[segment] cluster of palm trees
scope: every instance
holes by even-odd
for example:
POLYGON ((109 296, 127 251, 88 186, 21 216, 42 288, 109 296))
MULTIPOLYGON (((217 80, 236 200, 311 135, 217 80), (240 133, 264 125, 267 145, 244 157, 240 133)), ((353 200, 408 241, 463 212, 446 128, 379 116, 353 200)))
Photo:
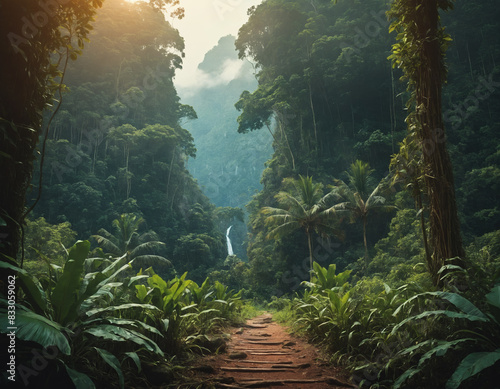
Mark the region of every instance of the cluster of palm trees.
POLYGON ((299 229, 303 230, 307 237, 311 272, 313 267, 313 259, 312 234, 316 233, 321 236, 342 238, 343 234, 339 224, 345 219, 354 222, 358 220, 362 222, 365 253, 365 266, 369 258, 366 231, 368 215, 377 212, 385 212, 394 210, 396 206, 386 205, 386 198, 380 194, 386 186, 387 182, 384 178, 373 190, 372 170, 367 162, 356 160, 346 173, 349 183, 339 179, 334 180, 334 185, 327 187, 331 190, 324 194, 322 183, 314 183, 312 177, 299 176, 298 180, 289 180, 284 184, 289 186, 291 190, 279 192, 275 197, 278 203, 278 207, 265 207, 260 211, 266 216, 265 222, 270 228, 267 239, 280 239, 299 229))

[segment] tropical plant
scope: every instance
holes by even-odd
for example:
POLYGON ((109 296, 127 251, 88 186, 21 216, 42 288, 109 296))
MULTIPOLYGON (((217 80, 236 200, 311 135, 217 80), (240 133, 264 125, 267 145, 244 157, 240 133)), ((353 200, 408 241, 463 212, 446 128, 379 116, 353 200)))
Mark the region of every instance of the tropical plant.
POLYGON ((104 229, 100 229, 97 235, 92 236, 97 242, 102 249, 110 255, 117 257, 125 255, 128 262, 134 261, 134 266, 150 267, 154 263, 162 265, 171 265, 170 261, 162 256, 156 254, 165 244, 157 240, 157 235, 152 230, 141 234, 138 232, 140 227, 146 220, 133 214, 123 214, 117 219, 113 220, 113 226, 115 229, 115 235, 104 229))
POLYGON ((386 205, 386 198, 379 194, 384 188, 385 184, 384 180, 379 183, 371 193, 368 188, 370 184, 369 179, 372 172, 367 163, 358 160, 351 165, 350 169, 347 173, 349 180, 349 185, 341 180, 335 180, 335 184, 328 196, 329 201, 332 197, 336 203, 329 210, 329 212, 349 215, 352 222, 357 219, 361 219, 363 227, 363 239, 365 251, 365 265, 367 265, 368 257, 368 247, 366 233, 367 222, 369 213, 382 212, 388 212, 397 208, 391 205, 386 205))
POLYGON ((442 323, 447 323, 447 328, 456 330, 443 339, 430 338, 399 351, 399 357, 405 357, 419 355, 418 363, 399 376, 394 385, 395 389, 402 387, 402 385, 423 375, 428 375, 437 358, 443 358, 450 355, 449 351, 465 353, 458 365, 454 365, 454 372, 446 378, 445 389, 458 389, 463 383, 472 381, 484 388, 493 384, 487 380, 492 377, 491 372, 492 367, 499 364, 500 358, 500 349, 498 345, 500 341, 500 284, 496 284, 485 297, 486 306, 486 313, 475 305, 469 300, 457 293, 443 291, 429 292, 418 294, 404 302, 394 313, 396 315, 401 311, 411 308, 415 303, 424 298, 435 298, 440 309, 428 310, 406 318, 398 323, 392 330, 393 335, 409 324, 423 321, 432 318, 442 323))
POLYGON ((315 232, 323 236, 342 236, 342 232, 337 228, 338 220, 332 212, 332 208, 326 207, 326 198, 330 195, 322 196, 322 184, 318 183, 313 183, 312 177, 307 177, 299 176, 299 180, 293 180, 292 183, 295 190, 291 193, 282 191, 278 193, 275 197, 281 207, 265 207, 260 210, 263 215, 267 216, 265 220, 266 224, 272 228, 268 233, 267 238, 281 238, 298 229, 303 229, 307 237, 311 273, 313 269, 313 258, 312 235, 315 232))
POLYGON ((336 264, 330 264, 327 270, 316 262, 313 262, 313 275, 310 282, 304 281, 302 284, 311 289, 312 291, 320 293, 323 291, 335 290, 337 291, 346 289, 349 285, 347 281, 349 278, 352 270, 346 270, 342 273, 336 274, 336 264))
MULTIPOLYGON (((124 291, 146 276, 133 277, 124 280, 121 273, 131 267, 125 256, 120 257, 101 270, 85 274, 85 269, 90 246, 89 241, 78 241, 68 252, 68 258, 63 268, 53 270, 59 274, 49 279, 44 289, 23 270, 9 264, 0 262, 0 266, 15 272, 20 279, 20 286, 24 294, 25 306, 18 304, 19 315, 15 317, 19 331, 16 335, 24 341, 37 343, 44 348, 55 347, 67 357, 57 359, 56 363, 62 365, 77 387, 82 379, 86 387, 94 387, 93 383, 86 375, 74 370, 74 366, 87 371, 93 370, 86 363, 98 356, 119 376, 120 388, 125 387, 121 365, 115 354, 120 354, 123 360, 130 357, 140 369, 140 355, 151 353, 162 358, 163 352, 149 336, 161 334, 157 329, 133 317, 153 314, 159 310, 154 306, 145 304, 128 303, 124 291)), ((0 317, 6 320, 9 314, 8 302, 4 297, 0 311, 0 317)))

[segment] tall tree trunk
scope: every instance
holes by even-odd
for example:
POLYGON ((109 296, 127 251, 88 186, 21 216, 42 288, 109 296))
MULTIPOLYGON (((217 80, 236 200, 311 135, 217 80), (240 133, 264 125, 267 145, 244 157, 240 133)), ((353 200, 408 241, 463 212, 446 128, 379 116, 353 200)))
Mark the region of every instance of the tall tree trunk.
POLYGON ((22 21, 25 17, 26 10, 13 1, 9 4, 2 4, 2 14, 0 18, 0 51, 2 59, 0 67, 0 214, 0 260, 5 260, 5 256, 16 258, 19 250, 21 238, 21 228, 25 206, 25 196, 31 182, 35 148, 38 142, 42 121, 41 113, 46 103, 45 89, 38 86, 46 80, 41 78, 45 73, 30 71, 30 61, 42 65, 48 61, 44 58, 34 58, 29 52, 26 60, 9 41, 9 34, 16 33, 21 36, 22 21))
POLYGON ((369 266, 368 265, 368 258, 369 260, 368 251, 367 240, 366 235, 367 217, 365 216, 363 216, 363 236, 365 252, 364 259, 365 263, 365 267, 369 266))
POLYGON ((465 257, 460 231, 455 195, 452 165, 447 151, 443 124, 441 96, 445 73, 442 46, 443 42, 440 38, 439 8, 438 0, 413 0, 415 6, 416 38, 420 44, 420 62, 416 70, 415 94, 416 100, 416 116, 419 126, 418 134, 423 147, 424 167, 424 175, 429 201, 430 240, 433 249, 431 274, 436 285, 440 283, 438 271, 445 263, 445 261, 454 258, 455 264, 462 264, 461 258, 465 257))
MULTIPOLYGON (((309 97, 311 110, 313 122, 314 135, 315 143, 315 148, 317 154, 318 152, 318 144, 317 129, 316 116, 313 102, 312 93, 312 89, 310 79, 308 83, 309 89, 309 97)), ((318 156, 315 157, 318 158, 318 156)))
POLYGON ((310 257, 310 281, 312 281, 313 267, 313 254, 312 247, 311 234, 309 230, 307 228, 306 232, 308 240, 308 245, 310 257))

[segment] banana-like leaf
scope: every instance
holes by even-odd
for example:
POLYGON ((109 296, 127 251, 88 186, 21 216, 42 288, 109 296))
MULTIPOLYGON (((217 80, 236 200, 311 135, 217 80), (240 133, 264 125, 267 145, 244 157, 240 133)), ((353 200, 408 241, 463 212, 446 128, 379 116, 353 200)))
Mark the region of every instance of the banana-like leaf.
POLYGON ((128 287, 129 287, 138 281, 145 278, 149 278, 149 276, 147 275, 140 275, 140 274, 130 278, 128 283, 128 287))
MULTIPOLYGON (((63 327, 57 323, 43 316, 39 315, 34 312, 21 309, 17 309, 16 313, 15 324, 17 328, 16 333, 16 337, 23 340, 36 342, 46 348, 53 346, 57 346, 60 351, 66 355, 71 355, 71 349, 67 339, 62 331, 63 327)), ((2 307, 0 310, 0 322, 4 323, 8 323, 8 310, 2 307)))
POLYGON ((75 319, 77 315, 77 310, 79 303, 79 298, 78 293, 83 279, 84 263, 90 249, 90 242, 86 241, 78 241, 69 251, 69 255, 62 274, 52 292, 51 297, 51 301, 54 312, 54 317, 57 322, 63 324, 67 323, 75 319))
POLYGON ((103 308, 98 308, 87 311, 86 313, 89 317, 97 314, 109 312, 115 312, 120 310, 141 309, 146 309, 150 310, 159 311, 159 309, 158 308, 154 306, 149 304, 127 303, 128 304, 124 304, 116 306, 111 306, 103 308))
POLYGON ((148 350, 162 356, 164 355, 158 345, 152 340, 136 331, 116 326, 117 325, 99 325, 85 330, 85 332, 94 336, 108 340, 124 342, 129 341, 147 349, 148 350))
POLYGON ((472 341, 473 343, 476 339, 468 338, 461 338, 463 339, 458 339, 454 341, 443 341, 439 342, 439 345, 430 350, 423 355, 422 356, 419 361, 419 367, 424 365, 425 362, 434 356, 434 355, 438 357, 442 356, 446 354, 448 350, 452 349, 458 346, 462 343, 472 341))
POLYGON ((16 273, 18 286, 23 289, 23 290, 26 295, 26 300, 31 306, 34 311, 42 315, 47 309, 46 301, 47 299, 46 295, 42 288, 36 285, 32 278, 25 270, 15 266, 3 261, 0 261, 0 269, 8 269, 13 271, 16 273))
POLYGON ((398 378, 395 382, 392 388, 395 389, 399 389, 404 382, 412 377, 421 371, 421 369, 417 368, 413 368, 409 369, 398 378))
POLYGON ((120 388, 124 389, 124 378, 123 374, 119 360, 111 353, 106 350, 100 348, 94 347, 94 348, 99 354, 104 361, 111 367, 115 370, 118 376, 119 380, 120 388))
POLYGON ((136 291, 136 296, 140 302, 145 302, 145 301, 151 290, 152 289, 148 290, 145 285, 139 284, 141 285, 135 285, 136 291))
POLYGON ((497 349, 492 352, 478 352, 467 355, 462 361, 446 384, 445 389, 457 389, 461 384, 465 380, 476 375, 485 369, 497 363, 500 359, 500 349, 497 349))
POLYGON ((162 333, 156 328, 143 322, 139 320, 133 320, 117 318, 107 318, 101 321, 111 324, 122 326, 127 326, 127 325, 135 327, 137 329, 144 329, 148 331, 156 334, 163 337, 162 333))
POLYGON ((495 307, 500 309, 500 285, 497 285, 491 289, 491 292, 486 295, 486 298, 489 304, 495 307))

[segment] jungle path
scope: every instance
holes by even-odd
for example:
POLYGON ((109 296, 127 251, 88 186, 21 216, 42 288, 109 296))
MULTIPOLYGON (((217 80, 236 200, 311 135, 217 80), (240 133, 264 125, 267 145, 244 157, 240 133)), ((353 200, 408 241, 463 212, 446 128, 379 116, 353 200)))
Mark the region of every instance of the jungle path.
POLYGON ((231 330, 231 338, 227 345, 226 352, 203 358, 199 362, 199 366, 195 367, 197 377, 207 383, 206 387, 223 388, 276 388, 317 389, 354 388, 355 386, 348 383, 348 379, 341 369, 333 367, 322 361, 316 348, 304 341, 286 332, 285 328, 273 321, 271 314, 265 314, 247 321, 241 328, 235 328, 231 330))

